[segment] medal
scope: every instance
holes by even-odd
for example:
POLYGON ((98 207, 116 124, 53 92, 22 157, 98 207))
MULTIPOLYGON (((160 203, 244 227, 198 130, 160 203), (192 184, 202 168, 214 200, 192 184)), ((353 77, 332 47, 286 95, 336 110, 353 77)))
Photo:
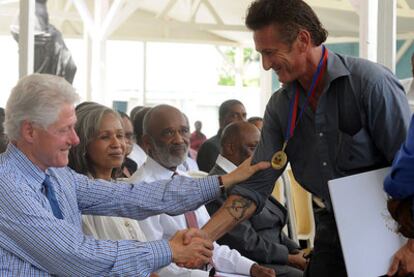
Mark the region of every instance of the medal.
POLYGON ((286 141, 283 146, 282 150, 278 151, 273 155, 271 160, 271 164, 274 169, 279 170, 283 168, 286 165, 287 161, 287 155, 285 151, 285 148, 287 144, 286 141))
POLYGON ((328 53, 322 44, 322 56, 319 62, 317 69, 312 79, 312 82, 309 91, 308 91, 305 103, 302 108, 297 121, 297 114, 299 98, 300 90, 299 86, 297 86, 295 80, 293 83, 293 90, 295 91, 295 95, 290 100, 290 105, 288 121, 285 139, 282 149, 276 152, 273 155, 271 159, 271 164, 274 169, 277 170, 283 169, 286 165, 288 161, 287 155, 285 151, 289 139, 293 136, 295 127, 300 120, 306 107, 309 102, 310 98, 312 98, 316 90, 316 86, 319 81, 321 81, 327 66, 327 61, 328 53))

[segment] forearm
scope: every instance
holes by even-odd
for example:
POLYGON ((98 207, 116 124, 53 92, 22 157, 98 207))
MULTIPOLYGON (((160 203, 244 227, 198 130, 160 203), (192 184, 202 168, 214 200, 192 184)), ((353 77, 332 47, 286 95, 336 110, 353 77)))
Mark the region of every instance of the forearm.
POLYGON ((198 179, 193 179, 181 176, 177 176, 170 180, 162 180, 151 183, 143 182, 137 182, 133 184, 120 183, 114 184, 102 181, 97 181, 89 187, 79 188, 77 195, 82 195, 83 197, 78 199, 79 204, 83 214, 129 217, 135 219, 140 220, 153 215, 164 213, 175 215, 181 214, 188 210, 194 210, 201 205, 218 196, 220 192, 218 178, 214 176, 198 179))
POLYGON ((13 228, 12 234, 2 229, 0 236, 11 242, 14 241, 14 244, 1 245, 3 249, 20 257, 23 261, 27 262, 40 269, 54 275, 65 276, 92 276, 123 275, 126 271, 134 275, 144 275, 170 263, 172 259, 172 255, 167 241, 157 241, 145 243, 141 243, 134 241, 107 241, 97 240, 84 236, 76 230, 69 228, 65 225, 46 226, 39 227, 33 225, 21 228, 13 228), (17 236, 18 240, 14 240, 17 236))
POLYGON ((255 212, 256 208, 255 203, 247 198, 237 195, 230 195, 224 203, 222 207, 214 214, 206 225, 202 228, 214 242, 221 237, 226 233, 231 230, 239 223, 248 218, 255 212))

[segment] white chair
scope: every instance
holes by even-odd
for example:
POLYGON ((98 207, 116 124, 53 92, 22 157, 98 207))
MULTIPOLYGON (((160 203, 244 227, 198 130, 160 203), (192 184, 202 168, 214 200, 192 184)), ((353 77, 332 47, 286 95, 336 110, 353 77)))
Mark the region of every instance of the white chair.
POLYGON ((286 172, 285 181, 286 179, 286 193, 287 203, 290 219, 291 228, 293 235, 292 239, 297 240, 303 240, 307 242, 308 249, 313 247, 315 231, 315 223, 312 204, 312 197, 310 193, 303 189, 293 176, 292 170, 289 167, 286 172))

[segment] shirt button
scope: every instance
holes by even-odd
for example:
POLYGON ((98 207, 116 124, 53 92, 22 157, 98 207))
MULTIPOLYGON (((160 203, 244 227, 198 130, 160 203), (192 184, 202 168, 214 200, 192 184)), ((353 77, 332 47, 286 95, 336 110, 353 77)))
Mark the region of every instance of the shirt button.
POLYGON ((129 225, 129 222, 125 221, 125 226, 128 227, 129 227, 130 223, 129 225))
POLYGON ((327 166, 327 162, 323 162, 322 164, 323 166, 327 166))
POLYGON ((320 132, 319 135, 321 137, 323 137, 324 133, 323 135, 323 132, 320 132))

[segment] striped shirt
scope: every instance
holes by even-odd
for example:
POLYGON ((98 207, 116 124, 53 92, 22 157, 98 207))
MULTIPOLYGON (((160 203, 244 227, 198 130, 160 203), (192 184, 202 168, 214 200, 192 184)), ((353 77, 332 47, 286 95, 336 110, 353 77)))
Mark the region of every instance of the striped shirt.
POLYGON ((148 276, 152 272, 172 262, 172 254, 167 240, 162 240, 143 243, 131 240, 112 241, 108 240, 96 240, 83 234, 81 227, 81 214, 129 217, 138 220, 167 211, 173 216, 195 208, 219 195, 219 185, 217 177, 211 177, 195 180, 179 176, 170 180, 147 183, 143 182, 137 185, 118 182, 116 185, 106 181, 90 179, 73 171, 67 167, 59 168, 50 168, 43 172, 34 164, 14 145, 9 144, 8 149, 0 157, 0 276, 48 276, 53 275, 70 276, 148 276), (60 220, 54 217, 48 200, 42 192, 42 183, 46 174, 50 175, 64 219, 60 220))

